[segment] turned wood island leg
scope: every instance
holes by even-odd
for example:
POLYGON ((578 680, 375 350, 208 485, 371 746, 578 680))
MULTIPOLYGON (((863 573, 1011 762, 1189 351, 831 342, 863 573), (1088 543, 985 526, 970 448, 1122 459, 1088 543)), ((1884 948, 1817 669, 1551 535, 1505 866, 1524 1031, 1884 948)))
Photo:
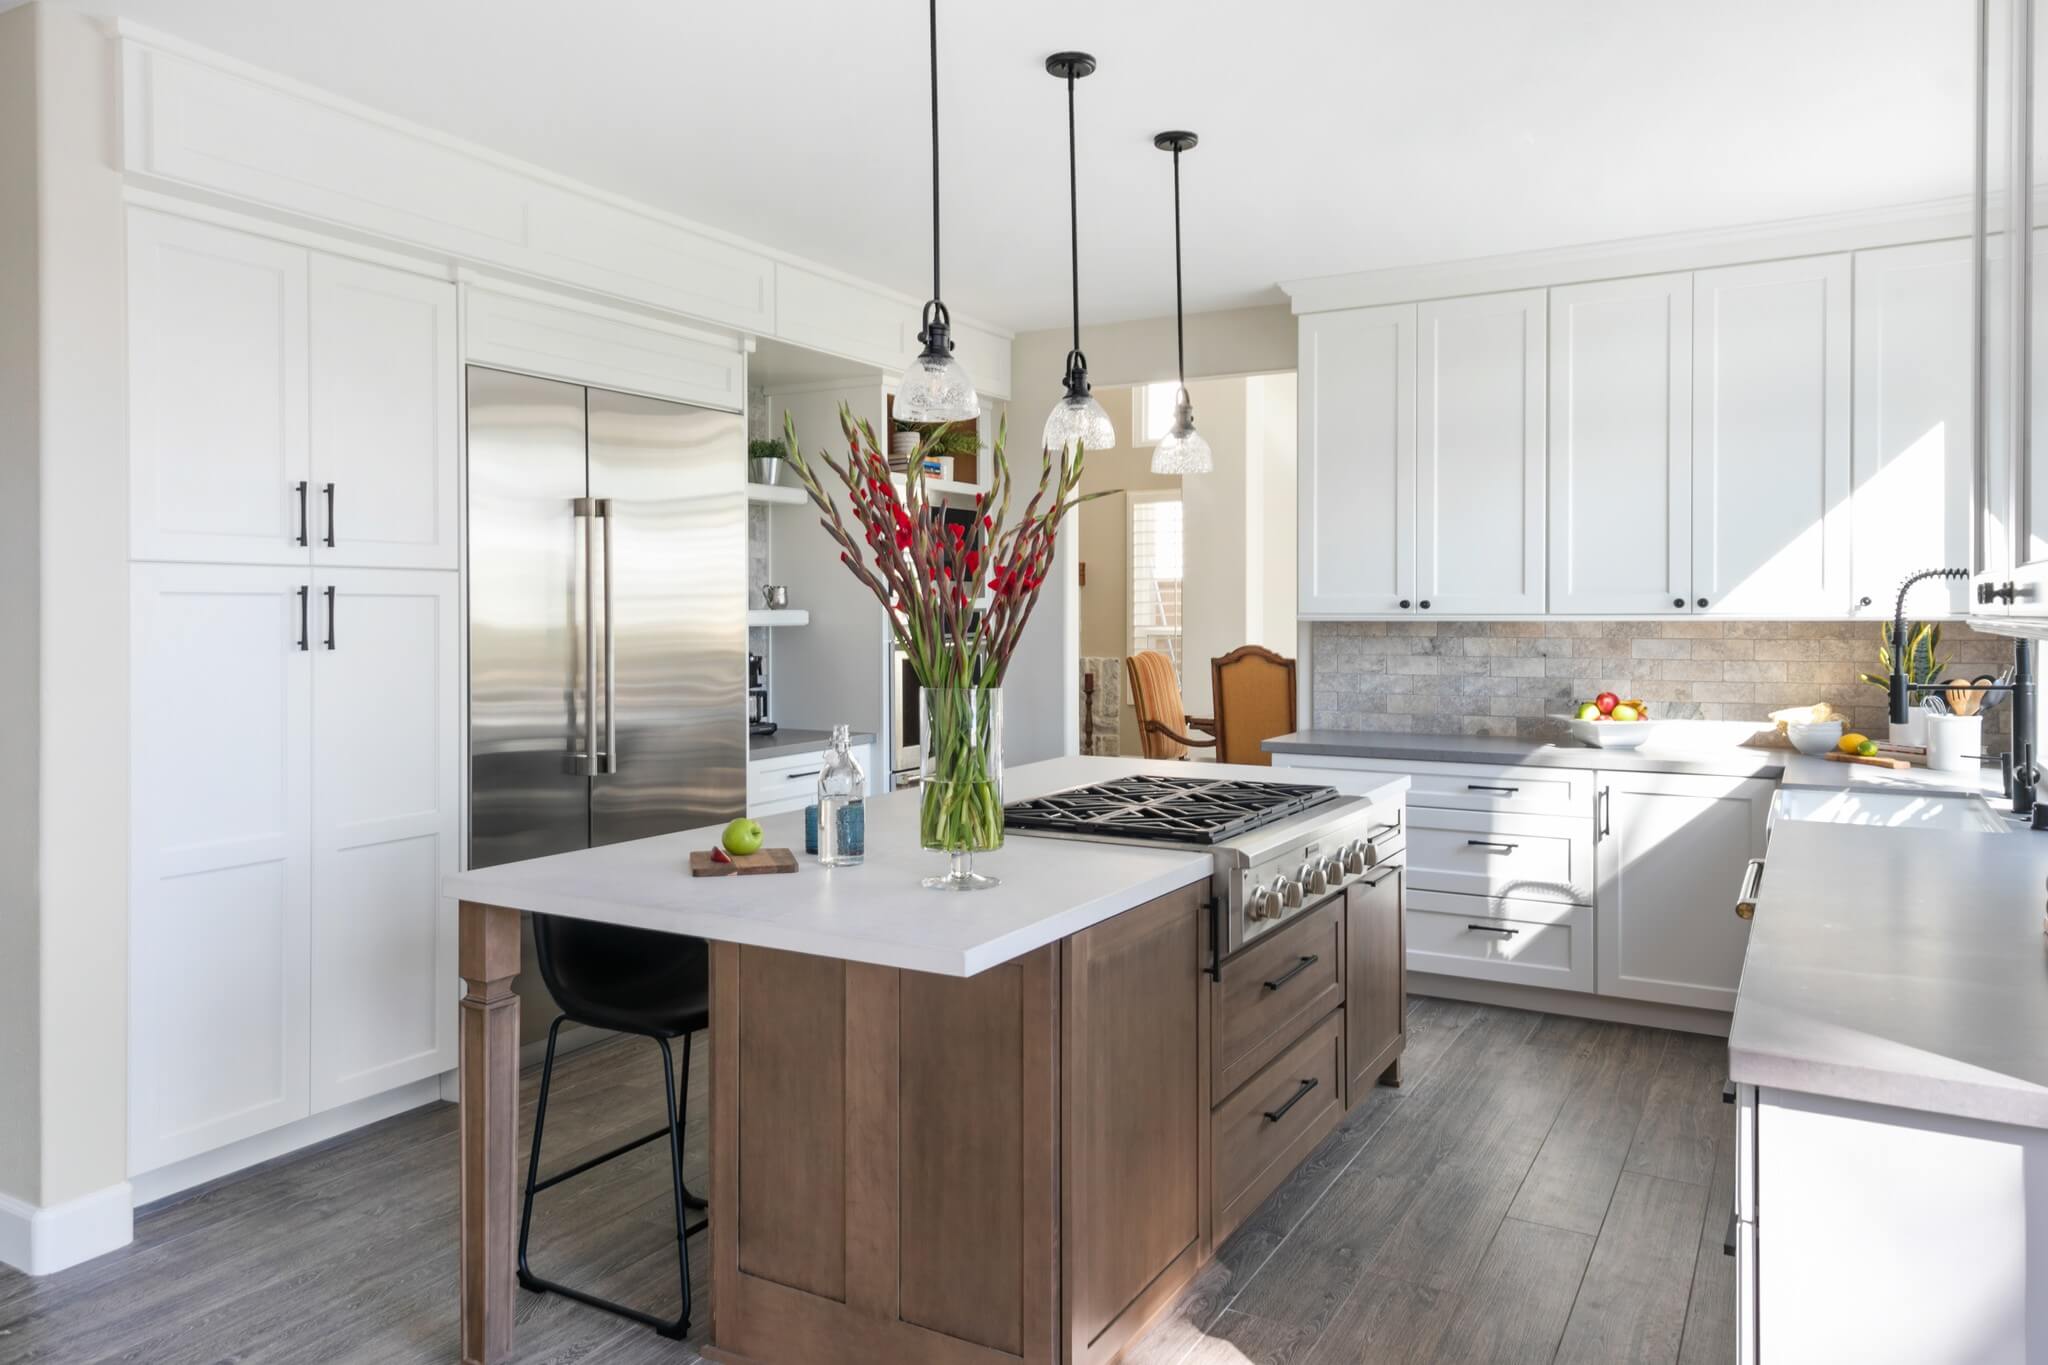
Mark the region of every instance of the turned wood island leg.
POLYGON ((460 1006, 460 1312, 463 1365, 495 1365, 510 1358, 513 1331, 517 1173, 516 1139, 519 1069, 519 1000, 512 987, 520 966, 520 917, 518 911, 464 901, 460 906, 458 959, 465 990, 460 1006))

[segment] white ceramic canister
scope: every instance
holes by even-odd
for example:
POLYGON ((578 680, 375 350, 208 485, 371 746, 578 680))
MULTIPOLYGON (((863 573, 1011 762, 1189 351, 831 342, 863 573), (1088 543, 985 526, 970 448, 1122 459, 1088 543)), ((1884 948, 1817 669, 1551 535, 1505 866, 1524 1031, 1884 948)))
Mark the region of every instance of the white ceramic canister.
POLYGON ((1982 749, 1982 716, 1928 715, 1925 722, 1927 732, 1928 766, 1934 770, 1951 772, 1974 771, 1979 768, 1982 749))

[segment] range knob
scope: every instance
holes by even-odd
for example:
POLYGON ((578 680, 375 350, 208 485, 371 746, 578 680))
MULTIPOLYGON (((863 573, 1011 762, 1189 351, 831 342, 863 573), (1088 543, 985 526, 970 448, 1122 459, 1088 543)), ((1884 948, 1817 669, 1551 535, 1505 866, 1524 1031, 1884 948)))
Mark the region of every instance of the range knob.
POLYGON ((1372 862, 1371 851, 1367 844, 1360 840, 1353 840, 1342 852, 1342 863, 1344 871, 1347 875, 1358 876, 1369 870, 1372 862))
POLYGON ((1246 916, 1249 921, 1263 921, 1271 915, 1272 895, 1266 887, 1257 887, 1252 890, 1247 902, 1246 916))
POLYGON ((1326 876, 1323 865, 1312 859, 1304 862, 1295 874, 1295 879, 1307 895, 1320 896, 1332 888, 1326 876))
POLYGON ((1333 855, 1325 861, 1323 869, 1327 884, 1333 888, 1341 885, 1347 873, 1344 858, 1333 855))
POLYGON ((1301 882, 1282 877, 1275 880, 1274 889, 1277 894, 1281 911, 1301 908, 1304 901, 1304 890, 1301 882))

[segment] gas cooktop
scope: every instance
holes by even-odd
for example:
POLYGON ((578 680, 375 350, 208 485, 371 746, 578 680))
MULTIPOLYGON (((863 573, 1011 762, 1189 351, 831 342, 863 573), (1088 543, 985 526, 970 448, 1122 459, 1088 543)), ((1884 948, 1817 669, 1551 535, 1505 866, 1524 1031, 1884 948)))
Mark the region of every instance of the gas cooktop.
POLYGON ((1005 828, 1016 832, 1211 846, 1339 798, 1333 787, 1213 778, 1139 775, 1078 788, 1005 806, 1005 828))

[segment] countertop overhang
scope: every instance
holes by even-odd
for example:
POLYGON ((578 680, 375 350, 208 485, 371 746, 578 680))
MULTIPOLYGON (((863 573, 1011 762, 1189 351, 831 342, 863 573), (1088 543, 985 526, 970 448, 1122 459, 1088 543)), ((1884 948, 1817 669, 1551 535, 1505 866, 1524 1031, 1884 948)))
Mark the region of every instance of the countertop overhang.
MULTIPOLYGON (((444 881, 444 893, 460 900, 951 976, 972 976, 1208 876, 1214 861, 1205 850, 1181 847, 1102 844, 1010 834, 1003 849, 975 856, 975 867, 1002 879, 995 889, 965 894, 925 890, 919 879, 943 871, 944 858, 918 848, 915 788, 867 800, 865 863, 855 868, 827 869, 803 855, 803 813, 765 817, 766 844, 798 849, 799 871, 792 875, 690 877, 688 853, 715 845, 723 824, 452 875, 444 881)), ((1287 781, 1289 776, 1266 767, 1095 757, 1069 757, 1016 766, 1005 773, 1005 799, 1015 801, 1135 773, 1287 781)), ((1311 779, 1350 794, 1397 800, 1405 793, 1406 778, 1332 770, 1311 779)))

